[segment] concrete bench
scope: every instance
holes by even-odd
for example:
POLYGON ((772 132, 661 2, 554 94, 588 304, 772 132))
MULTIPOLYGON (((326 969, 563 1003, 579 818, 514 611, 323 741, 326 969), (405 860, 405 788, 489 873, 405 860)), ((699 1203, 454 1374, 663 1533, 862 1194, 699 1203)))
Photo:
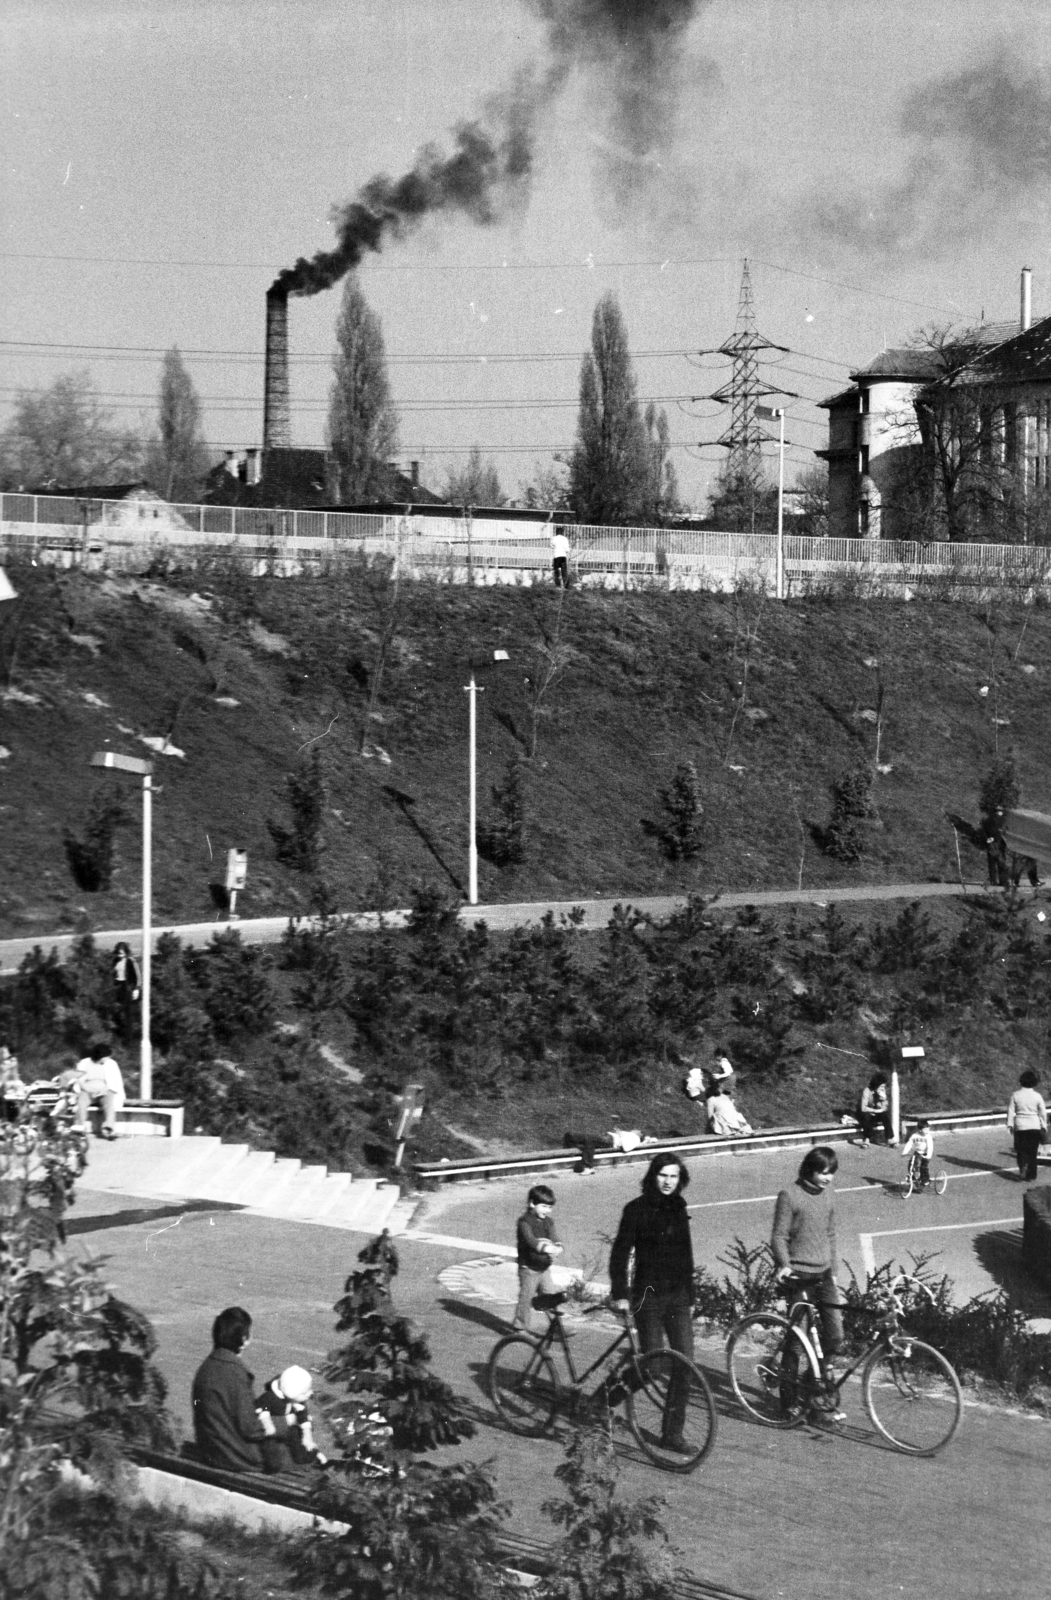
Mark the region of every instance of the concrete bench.
MULTIPOLYGON (((182 1102, 170 1101, 152 1101, 146 1104, 137 1099, 129 1099, 116 1114, 115 1121, 118 1133, 122 1137, 157 1137, 182 1138, 184 1130, 184 1110, 182 1102)), ((101 1110, 96 1106, 93 1111, 101 1123, 101 1110)))

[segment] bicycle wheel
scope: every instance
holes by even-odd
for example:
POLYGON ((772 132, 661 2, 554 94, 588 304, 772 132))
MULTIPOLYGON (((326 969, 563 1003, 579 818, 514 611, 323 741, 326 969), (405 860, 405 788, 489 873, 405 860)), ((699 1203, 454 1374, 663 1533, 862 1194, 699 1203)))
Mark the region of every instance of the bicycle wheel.
POLYGON ((666 1471, 691 1472, 708 1454, 716 1441, 717 1417, 713 1395, 703 1373, 683 1355, 673 1350, 657 1350, 640 1355, 635 1373, 629 1370, 628 1419, 634 1438, 648 1457, 666 1471))
POLYGON ((903 1199, 908 1199, 914 1191, 916 1183, 916 1175, 911 1160, 908 1164, 905 1176, 901 1182, 899 1190, 903 1199))
POLYGON ((513 1432, 526 1436, 538 1436, 549 1430, 559 1403, 560 1384, 554 1364, 532 1339, 523 1335, 509 1335, 494 1346, 487 1367, 488 1392, 499 1415, 513 1432))
POLYGON ((939 1168, 932 1172, 932 1184, 937 1195, 943 1195, 946 1191, 948 1180, 948 1175, 945 1170, 939 1168))
POLYGON ((726 1352, 729 1377, 735 1395, 749 1415, 764 1425, 780 1428, 795 1427, 804 1420, 809 1382, 809 1364, 800 1344, 797 1363, 791 1355, 786 1363, 784 1356, 788 1340, 793 1337, 788 1320, 774 1313, 757 1313, 738 1322, 730 1333, 726 1352))
POLYGON ((963 1412, 960 1384, 954 1369, 942 1354, 923 1342, 898 1335, 892 1347, 879 1349, 866 1363, 862 1379, 863 1395, 868 1414, 879 1431, 901 1451, 918 1455, 934 1455, 948 1444, 958 1427, 963 1412))

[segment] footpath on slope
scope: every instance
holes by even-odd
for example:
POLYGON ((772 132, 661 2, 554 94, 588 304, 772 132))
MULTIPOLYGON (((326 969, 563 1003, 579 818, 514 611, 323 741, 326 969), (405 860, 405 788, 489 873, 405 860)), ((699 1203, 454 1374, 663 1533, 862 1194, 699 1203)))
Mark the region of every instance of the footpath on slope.
MULTIPOLYGON (((615 905, 629 906, 660 921, 686 908, 688 896, 636 896, 628 894, 613 898, 461 906, 458 920, 469 926, 481 921, 496 932, 538 924, 549 913, 557 919, 574 911, 583 912, 580 931, 601 931, 609 926, 615 905)), ((885 884, 802 889, 707 891, 718 909, 783 905, 813 905, 822 908, 832 903, 943 898, 1002 893, 998 887, 962 880, 956 883, 885 884)), ((291 913, 282 916, 163 925, 152 928, 154 940, 165 933, 178 937, 186 946, 201 947, 227 928, 236 928, 245 944, 279 944, 292 920, 304 930, 315 926, 315 918, 291 913)), ((84 932, 62 931, 0 940, 0 975, 9 975, 36 946, 65 956, 84 932)), ((403 908, 382 912, 350 913, 341 916, 348 928, 359 933, 404 928, 412 912, 403 908)), ((111 949, 120 941, 127 942, 135 955, 142 955, 142 926, 111 930, 90 930, 98 949, 111 949)))

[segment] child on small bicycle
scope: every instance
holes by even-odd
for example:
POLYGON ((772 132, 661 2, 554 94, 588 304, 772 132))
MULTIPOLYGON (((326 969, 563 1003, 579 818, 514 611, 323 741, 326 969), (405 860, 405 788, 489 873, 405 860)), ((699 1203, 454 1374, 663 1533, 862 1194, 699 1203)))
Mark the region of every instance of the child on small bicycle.
POLYGON ((930 1162, 934 1152, 934 1139, 927 1119, 918 1119, 914 1130, 902 1148, 901 1155, 907 1160, 916 1157, 918 1169, 918 1188, 923 1189, 929 1187, 931 1181, 930 1162))
POLYGON ((777 1196, 771 1243, 778 1282, 786 1286, 790 1310, 803 1299, 815 1304, 821 1321, 825 1360, 822 1374, 829 1391, 827 1396, 815 1401, 815 1405, 833 1420, 843 1420, 832 1390, 835 1380, 833 1359, 844 1345, 842 1294, 834 1276, 837 1257, 835 1214, 832 1190, 833 1177, 838 1168, 838 1157, 831 1147, 813 1147, 802 1160, 796 1182, 777 1196))
POLYGON ((537 1293, 552 1293, 556 1288, 550 1270, 553 1261, 563 1253, 553 1222, 555 1195, 547 1185, 536 1185, 528 1192, 526 1212, 517 1220, 516 1231, 519 1295, 512 1325, 527 1332, 533 1331, 532 1300, 537 1293))

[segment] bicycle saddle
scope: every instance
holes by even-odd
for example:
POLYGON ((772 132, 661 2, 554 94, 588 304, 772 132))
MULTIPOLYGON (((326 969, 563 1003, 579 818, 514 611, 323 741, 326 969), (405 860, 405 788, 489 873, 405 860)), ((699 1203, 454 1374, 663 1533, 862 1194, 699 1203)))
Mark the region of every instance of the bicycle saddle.
POLYGON ((531 1304, 534 1309, 542 1311, 552 1311, 568 1299, 568 1295, 564 1290, 554 1293, 539 1293, 533 1297, 531 1304))

